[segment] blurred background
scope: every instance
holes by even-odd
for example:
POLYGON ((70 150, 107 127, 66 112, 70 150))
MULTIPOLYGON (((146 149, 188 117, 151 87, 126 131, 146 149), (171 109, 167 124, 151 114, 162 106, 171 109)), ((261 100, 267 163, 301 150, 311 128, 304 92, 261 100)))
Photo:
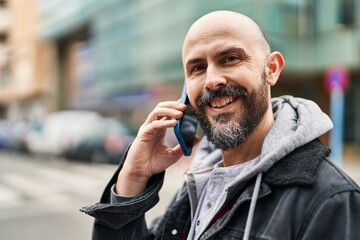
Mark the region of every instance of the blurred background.
MULTIPOLYGON (((161 100, 174 100, 179 98, 184 78, 181 60, 182 42, 189 27, 197 18, 212 10, 225 9, 241 12, 253 18, 263 29, 273 50, 281 51, 286 61, 286 67, 277 84, 272 90, 272 96, 288 94, 313 100, 318 103, 322 110, 332 116, 337 130, 338 163, 359 183, 360 167, 360 108, 356 107, 360 102, 360 0, 209 0, 205 1, 143 0, 132 1, 122 0, 0 0, 0 239, 90 239, 92 220, 76 211, 80 207, 97 201, 106 182, 110 177, 124 151, 135 135, 136 131, 153 107, 161 100)), ((165 186, 161 199, 168 199, 174 184, 180 184, 181 175, 174 169, 169 171, 169 190, 165 186)), ((322 140, 329 145, 334 137, 330 134, 324 135, 322 140)), ((161 211, 161 206, 149 214, 149 220, 161 211)))

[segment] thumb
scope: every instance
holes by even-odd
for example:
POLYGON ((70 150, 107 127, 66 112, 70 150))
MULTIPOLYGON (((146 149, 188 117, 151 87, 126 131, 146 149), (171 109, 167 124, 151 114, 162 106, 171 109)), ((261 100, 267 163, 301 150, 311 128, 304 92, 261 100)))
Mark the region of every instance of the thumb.
POLYGON ((174 148, 173 146, 173 150, 172 148, 174 158, 177 160, 184 156, 181 148, 180 144, 177 144, 174 148))
MULTIPOLYGON (((174 156, 178 157, 180 158, 184 156, 184 155, 181 148, 180 144, 178 144, 174 147, 172 148, 174 156)), ((194 136, 193 147, 193 153, 200 140, 202 139, 197 135, 194 136)))

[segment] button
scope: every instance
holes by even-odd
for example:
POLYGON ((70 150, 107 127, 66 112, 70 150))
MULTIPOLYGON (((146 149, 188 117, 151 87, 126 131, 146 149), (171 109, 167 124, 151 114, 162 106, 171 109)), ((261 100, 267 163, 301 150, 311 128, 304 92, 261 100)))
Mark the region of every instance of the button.
POLYGON ((174 228, 171 232, 172 235, 176 235, 178 231, 175 229, 174 228))
POLYGON ((198 227, 200 224, 200 220, 197 220, 197 223, 196 223, 198 227))
POLYGON ((209 209, 212 207, 211 201, 210 203, 209 201, 206 205, 206 208, 209 209))

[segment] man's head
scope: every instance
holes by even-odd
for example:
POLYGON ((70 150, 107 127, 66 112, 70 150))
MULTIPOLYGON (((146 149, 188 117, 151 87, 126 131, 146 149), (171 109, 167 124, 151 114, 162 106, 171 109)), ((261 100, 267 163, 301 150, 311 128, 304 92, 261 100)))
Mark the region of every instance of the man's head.
POLYGON ((216 11, 203 16, 193 24, 189 30, 184 42, 182 56, 188 91, 189 98, 197 113, 208 137, 216 146, 224 150, 234 149, 245 141, 254 132, 265 117, 272 117, 272 112, 270 106, 270 89, 276 82, 284 65, 284 61, 280 53, 271 51, 263 33, 258 25, 250 18, 238 13, 227 11, 216 11))

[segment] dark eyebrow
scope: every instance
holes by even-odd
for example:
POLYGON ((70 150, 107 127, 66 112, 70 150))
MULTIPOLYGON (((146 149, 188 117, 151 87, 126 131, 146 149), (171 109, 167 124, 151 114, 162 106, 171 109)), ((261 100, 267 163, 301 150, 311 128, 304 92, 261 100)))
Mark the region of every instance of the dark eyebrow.
POLYGON ((203 61, 205 59, 201 58, 194 58, 192 59, 191 59, 186 62, 186 66, 191 65, 193 65, 203 61))
MULTIPOLYGON (((235 52, 239 54, 245 58, 249 57, 248 56, 248 55, 244 49, 239 47, 231 47, 216 53, 214 55, 215 58, 220 58, 229 54, 233 52, 235 52)), ((192 58, 194 59, 190 59, 186 62, 186 66, 193 65, 204 61, 204 59, 202 58, 192 58)))
POLYGON ((219 52, 217 52, 214 56, 217 58, 222 57, 234 52, 241 54, 243 57, 247 57, 248 55, 243 48, 235 47, 232 47, 228 48, 219 52))

